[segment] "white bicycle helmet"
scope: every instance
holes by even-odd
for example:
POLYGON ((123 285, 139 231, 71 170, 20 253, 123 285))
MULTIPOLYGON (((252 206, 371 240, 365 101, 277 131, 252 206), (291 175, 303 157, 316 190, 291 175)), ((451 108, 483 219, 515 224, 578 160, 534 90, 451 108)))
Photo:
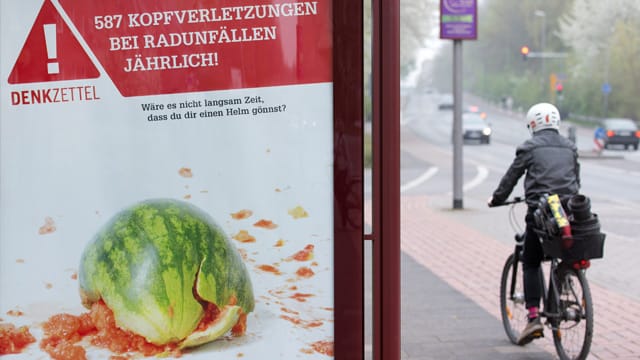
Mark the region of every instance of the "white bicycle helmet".
POLYGON ((559 130, 561 118, 558 109, 553 105, 549 103, 539 103, 532 106, 527 113, 526 118, 526 125, 530 132, 532 134, 543 129, 554 129, 559 130))

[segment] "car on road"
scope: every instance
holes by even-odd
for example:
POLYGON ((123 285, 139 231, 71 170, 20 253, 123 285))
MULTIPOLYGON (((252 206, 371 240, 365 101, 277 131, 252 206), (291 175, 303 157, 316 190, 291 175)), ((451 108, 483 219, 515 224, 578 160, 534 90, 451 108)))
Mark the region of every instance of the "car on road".
POLYGON ((462 115, 462 126, 463 140, 479 140, 481 144, 490 144, 492 129, 489 123, 488 124, 481 112, 464 112, 462 115))
POLYGON ((600 126, 604 131, 603 145, 606 150, 616 145, 623 146, 625 150, 631 147, 637 151, 640 140, 640 132, 637 125, 633 120, 625 118, 608 118, 601 121, 600 126))

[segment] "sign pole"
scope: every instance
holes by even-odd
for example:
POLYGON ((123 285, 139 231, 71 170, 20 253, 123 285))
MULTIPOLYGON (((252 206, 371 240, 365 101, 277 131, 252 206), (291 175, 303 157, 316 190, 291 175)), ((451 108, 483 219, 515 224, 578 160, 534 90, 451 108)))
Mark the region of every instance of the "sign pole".
POLYGON ((462 40, 477 40, 477 5, 475 0, 466 1, 440 0, 440 38, 453 40, 453 63, 453 84, 454 106, 452 130, 453 156, 453 209, 463 209, 463 145, 462 122, 463 89, 462 82, 462 40))
POLYGON ((463 95, 462 90, 462 40, 456 39, 453 47, 454 55, 453 82, 454 103, 453 131, 453 209, 463 209, 463 155, 462 112, 463 95))

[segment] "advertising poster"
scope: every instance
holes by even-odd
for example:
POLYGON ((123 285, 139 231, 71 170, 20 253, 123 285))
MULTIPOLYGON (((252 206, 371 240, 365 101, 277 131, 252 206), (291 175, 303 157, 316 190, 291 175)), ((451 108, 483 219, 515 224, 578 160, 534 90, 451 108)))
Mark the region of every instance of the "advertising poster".
POLYGON ((7 359, 131 359, 144 357, 198 359, 332 359, 334 330, 333 255, 333 118, 331 1, 249 0, 110 0, 98 2, 75 0, 0 1, 0 355, 7 359))

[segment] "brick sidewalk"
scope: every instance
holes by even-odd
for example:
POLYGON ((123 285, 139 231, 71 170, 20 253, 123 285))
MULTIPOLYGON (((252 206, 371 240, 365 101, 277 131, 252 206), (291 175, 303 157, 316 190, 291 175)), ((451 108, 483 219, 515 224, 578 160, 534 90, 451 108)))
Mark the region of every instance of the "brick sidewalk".
MULTIPOLYGON (((401 230, 402 250, 418 263, 432 272, 450 286, 466 296, 500 321, 499 304, 499 279, 504 262, 512 250, 512 247, 496 240, 438 210, 429 209, 427 196, 403 196, 401 207, 401 230)), ((595 321, 594 326, 594 334, 590 359, 640 359, 640 327, 637 323, 640 318, 640 303, 619 294, 590 283, 594 306, 595 321)), ((545 338, 533 343, 555 354, 551 333, 547 332, 545 338)), ((425 294, 425 302, 429 301, 429 294, 425 294)))

